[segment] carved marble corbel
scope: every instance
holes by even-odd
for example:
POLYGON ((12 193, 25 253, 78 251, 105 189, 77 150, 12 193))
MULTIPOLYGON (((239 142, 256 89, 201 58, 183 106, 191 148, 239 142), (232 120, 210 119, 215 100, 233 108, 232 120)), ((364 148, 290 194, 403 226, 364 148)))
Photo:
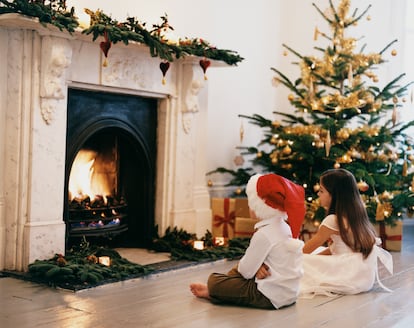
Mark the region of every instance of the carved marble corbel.
POLYGON ((199 94, 200 90, 203 86, 203 81, 199 80, 193 79, 189 84, 188 88, 185 94, 185 103, 182 110, 182 122, 185 133, 189 133, 191 129, 192 121, 194 114, 200 110, 199 99, 199 94))
POLYGON ((65 99, 66 91, 66 78, 68 67, 70 66, 72 58, 72 49, 69 42, 64 39, 47 36, 44 36, 42 40, 40 87, 40 105, 42 117, 47 124, 50 124, 53 118, 53 114, 56 108, 62 99, 65 99))

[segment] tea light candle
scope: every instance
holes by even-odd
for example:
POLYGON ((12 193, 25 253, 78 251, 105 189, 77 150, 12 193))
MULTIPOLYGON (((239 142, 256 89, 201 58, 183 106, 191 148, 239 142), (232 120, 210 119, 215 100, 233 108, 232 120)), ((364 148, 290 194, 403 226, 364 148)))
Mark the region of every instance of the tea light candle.
POLYGON ((214 240, 214 245, 219 246, 224 246, 225 242, 225 241, 224 237, 215 237, 214 240))
POLYGON ((195 248, 193 249, 202 250, 204 249, 204 241, 194 241, 193 247, 195 248))
POLYGON ((102 257, 98 257, 98 261, 100 265, 101 264, 105 266, 110 266, 111 262, 111 260, 109 256, 100 256, 102 257))

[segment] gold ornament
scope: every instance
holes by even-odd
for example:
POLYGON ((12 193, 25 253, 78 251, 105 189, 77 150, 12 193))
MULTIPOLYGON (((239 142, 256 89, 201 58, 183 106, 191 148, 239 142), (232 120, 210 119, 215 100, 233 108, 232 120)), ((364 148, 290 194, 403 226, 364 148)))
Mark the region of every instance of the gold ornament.
POLYGON ((276 121, 272 121, 272 126, 276 128, 280 126, 281 125, 280 121, 274 120, 276 121))
POLYGON ((314 192, 318 192, 320 188, 320 186, 317 182, 313 187, 314 192))
POLYGON ((293 94, 289 94, 288 96, 288 100, 291 101, 293 101, 295 97, 294 96, 293 94))
POLYGON ((213 182, 210 180, 208 180, 207 185, 208 187, 212 187, 213 186, 213 182))
POLYGON ((320 32, 317 27, 315 27, 314 34, 314 41, 316 41, 317 40, 320 33, 320 32))
POLYGON ((337 162, 336 161, 333 167, 336 169, 340 168, 342 166, 337 162))
POLYGON ((397 54, 397 52, 394 48, 391 52, 392 57, 393 56, 396 56, 397 54))
POLYGON ((256 153, 256 157, 259 158, 261 158, 263 155, 264 154, 260 151, 256 153))
POLYGON ((325 144, 325 148, 326 156, 329 157, 331 145, 331 140, 330 131, 328 130, 326 139, 325 144))
POLYGON ((243 122, 241 119, 240 132, 239 130, 240 138, 240 143, 242 143, 244 138, 244 129, 243 122))
POLYGON ((352 66, 350 63, 348 70, 348 86, 351 87, 353 86, 353 73, 352 66))
POLYGON ((396 125, 397 117, 397 107, 395 103, 394 104, 392 115, 392 121, 394 127, 396 125))
POLYGON ((237 195, 240 195, 242 192, 241 188, 237 188, 235 192, 236 192, 237 195))
POLYGON ((407 176, 408 166, 407 160, 404 160, 403 166, 402 169, 402 176, 405 177, 407 176))
POLYGON ((282 150, 283 154, 288 155, 290 155, 292 151, 290 147, 288 146, 290 145, 286 145, 283 150, 283 152, 282 150))
POLYGON ((283 56, 287 56, 288 54, 288 53, 285 49, 283 52, 283 56))

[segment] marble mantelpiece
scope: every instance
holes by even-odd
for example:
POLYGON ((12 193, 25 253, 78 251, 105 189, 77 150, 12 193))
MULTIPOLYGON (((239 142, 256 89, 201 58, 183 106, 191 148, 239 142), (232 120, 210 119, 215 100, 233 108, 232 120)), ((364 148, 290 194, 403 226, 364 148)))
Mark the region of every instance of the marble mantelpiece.
POLYGON ((36 259, 47 258, 65 251, 65 225, 63 221, 67 94, 68 88, 78 88, 152 97, 158 98, 158 124, 155 220, 161 235, 167 227, 177 226, 200 235, 211 227, 210 199, 205 180, 205 157, 207 110, 207 83, 199 66, 197 58, 185 58, 174 62, 167 73, 165 86, 161 83, 162 77, 159 67, 160 60, 149 55, 148 48, 137 44, 126 45, 116 43, 109 52, 109 65, 105 68, 98 41, 92 43, 92 38, 77 32, 72 35, 52 27, 44 27, 35 20, 14 14, 0 15, 0 58, 2 62, 0 68, 0 269, 25 270, 28 264, 36 259))

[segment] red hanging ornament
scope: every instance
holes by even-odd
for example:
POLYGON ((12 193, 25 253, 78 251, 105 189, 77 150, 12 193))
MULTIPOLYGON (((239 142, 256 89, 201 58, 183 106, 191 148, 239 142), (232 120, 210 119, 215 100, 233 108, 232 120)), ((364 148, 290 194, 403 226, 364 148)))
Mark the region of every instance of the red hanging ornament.
POLYGON ((210 60, 206 59, 201 59, 199 62, 200 65, 203 70, 204 75, 204 79, 207 80, 207 77, 206 72, 211 63, 210 60))
POLYGON ((104 38, 105 40, 100 42, 100 46, 101 50, 103 53, 105 57, 105 59, 103 63, 104 68, 105 67, 108 65, 107 60, 108 53, 110 48, 111 48, 111 44, 112 44, 108 37, 108 35, 106 31, 104 33, 104 38))
POLYGON ((163 76, 162 83, 164 85, 166 83, 165 76, 170 66, 170 63, 168 61, 164 61, 162 62, 161 62, 159 66, 161 71, 162 71, 163 76))

